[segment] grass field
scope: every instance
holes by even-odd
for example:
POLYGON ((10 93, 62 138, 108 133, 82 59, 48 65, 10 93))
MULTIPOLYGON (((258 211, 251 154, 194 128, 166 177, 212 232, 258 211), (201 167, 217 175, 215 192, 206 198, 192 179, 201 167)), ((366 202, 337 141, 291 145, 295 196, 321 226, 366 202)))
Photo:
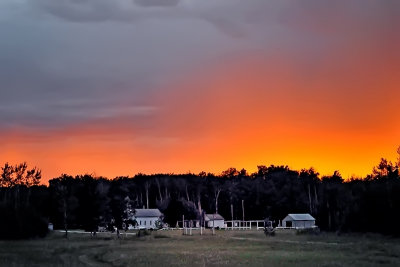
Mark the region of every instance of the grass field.
POLYGON ((374 235, 347 235, 337 236, 333 234, 321 234, 317 236, 307 235, 298 235, 288 232, 279 232, 273 237, 266 237, 262 231, 219 231, 213 236, 209 230, 201 237, 197 231, 193 236, 183 236, 181 230, 152 232, 151 235, 139 237, 132 235, 119 239, 109 233, 99 233, 95 239, 86 234, 71 233, 68 240, 64 239, 62 233, 54 231, 45 239, 22 241, 0 241, 0 266, 172 266, 241 266, 245 265, 250 266, 400 266, 400 240, 374 235))

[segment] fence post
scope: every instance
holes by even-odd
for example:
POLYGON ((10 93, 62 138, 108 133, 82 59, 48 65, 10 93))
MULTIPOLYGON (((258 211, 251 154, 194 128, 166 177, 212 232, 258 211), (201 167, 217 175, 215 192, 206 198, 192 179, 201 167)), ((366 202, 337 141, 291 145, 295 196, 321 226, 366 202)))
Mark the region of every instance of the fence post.
POLYGON ((185 231, 184 218, 184 214, 182 217, 182 225, 183 231, 183 235, 185 235, 185 231))

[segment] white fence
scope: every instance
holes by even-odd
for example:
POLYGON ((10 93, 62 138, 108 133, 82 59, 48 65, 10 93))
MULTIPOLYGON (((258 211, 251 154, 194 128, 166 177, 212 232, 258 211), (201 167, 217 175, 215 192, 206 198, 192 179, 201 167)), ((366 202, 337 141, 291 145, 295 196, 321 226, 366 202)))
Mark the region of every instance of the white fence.
POLYGON ((257 230, 264 229, 265 223, 265 221, 263 220, 253 220, 247 221, 235 220, 231 220, 229 221, 225 221, 225 222, 227 226, 226 230, 248 230, 255 229, 257 230))
MULTIPOLYGON (((265 220, 251 220, 247 221, 237 220, 228 220, 230 221, 225 221, 225 225, 226 226, 221 229, 232 230, 248 230, 255 229, 257 230, 264 229, 265 224, 265 220)), ((185 220, 184 227, 183 226, 182 221, 178 221, 177 223, 177 227, 174 228, 181 228, 179 229, 185 228, 200 229, 200 222, 197 220, 185 220)), ((203 228, 205 228, 204 225, 203 228)))

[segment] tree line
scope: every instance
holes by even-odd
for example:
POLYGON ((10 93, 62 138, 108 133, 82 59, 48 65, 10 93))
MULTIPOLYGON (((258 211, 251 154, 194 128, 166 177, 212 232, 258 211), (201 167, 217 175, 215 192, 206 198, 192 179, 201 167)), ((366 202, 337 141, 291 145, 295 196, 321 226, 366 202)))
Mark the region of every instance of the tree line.
POLYGON ((87 174, 74 177, 66 174, 50 180, 48 186, 40 185, 41 173, 37 168, 29 169, 25 163, 13 166, 6 163, 1 169, 0 188, 0 238, 26 238, 46 235, 48 222, 53 223, 56 229, 70 229, 77 228, 92 231, 100 225, 113 221, 119 229, 131 215, 135 208, 159 208, 164 215, 164 221, 174 227, 184 214, 186 219, 199 219, 202 213, 219 213, 227 220, 261 220, 268 218, 276 222, 283 219, 288 213, 309 213, 314 216, 321 230, 343 232, 374 232, 400 236, 400 229, 397 225, 397 213, 400 209, 400 159, 396 164, 382 158, 370 175, 363 178, 355 178, 345 181, 337 170, 330 176, 321 176, 312 168, 299 171, 292 170, 287 166, 258 166, 257 172, 249 174, 245 169, 228 168, 219 175, 202 172, 198 174, 138 174, 133 177, 118 177, 110 179, 87 174))

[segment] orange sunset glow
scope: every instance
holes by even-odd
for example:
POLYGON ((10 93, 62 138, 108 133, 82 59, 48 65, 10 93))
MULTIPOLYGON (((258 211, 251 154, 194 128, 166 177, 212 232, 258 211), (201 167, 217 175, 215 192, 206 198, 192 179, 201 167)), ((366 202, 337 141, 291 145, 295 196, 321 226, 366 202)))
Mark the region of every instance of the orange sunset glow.
POLYGON ((1 76, 6 94, 1 100, 0 161, 14 164, 24 161, 41 169, 45 182, 64 173, 73 175, 89 173, 110 178, 146 173, 181 173, 206 171, 218 174, 229 167, 244 168, 251 173, 260 165, 286 165, 296 170, 313 167, 323 176, 338 170, 345 178, 367 176, 382 157, 395 162, 400 139, 400 37, 393 28, 399 20, 388 6, 370 3, 362 8, 317 6, 321 10, 310 10, 298 4, 291 9, 282 4, 271 4, 278 15, 257 16, 257 10, 271 8, 268 4, 256 3, 251 7, 237 11, 237 19, 222 16, 220 21, 209 19, 215 10, 205 4, 182 5, 179 11, 160 9, 157 19, 151 12, 144 20, 116 22, 111 18, 104 23, 104 33, 92 27, 93 21, 75 23, 71 17, 53 13, 35 26, 24 20, 17 27, 28 30, 32 27, 46 37, 59 30, 65 33, 39 39, 27 36, 41 58, 33 56, 24 49, 22 37, 2 46, 9 50, 4 62, 9 64, 2 69, 15 67, 22 76, 1 76), (48 47, 42 48, 40 44, 46 40, 48 47), (51 26, 44 26, 52 20, 57 21, 51 26), (91 36, 87 40, 80 36, 91 36))

